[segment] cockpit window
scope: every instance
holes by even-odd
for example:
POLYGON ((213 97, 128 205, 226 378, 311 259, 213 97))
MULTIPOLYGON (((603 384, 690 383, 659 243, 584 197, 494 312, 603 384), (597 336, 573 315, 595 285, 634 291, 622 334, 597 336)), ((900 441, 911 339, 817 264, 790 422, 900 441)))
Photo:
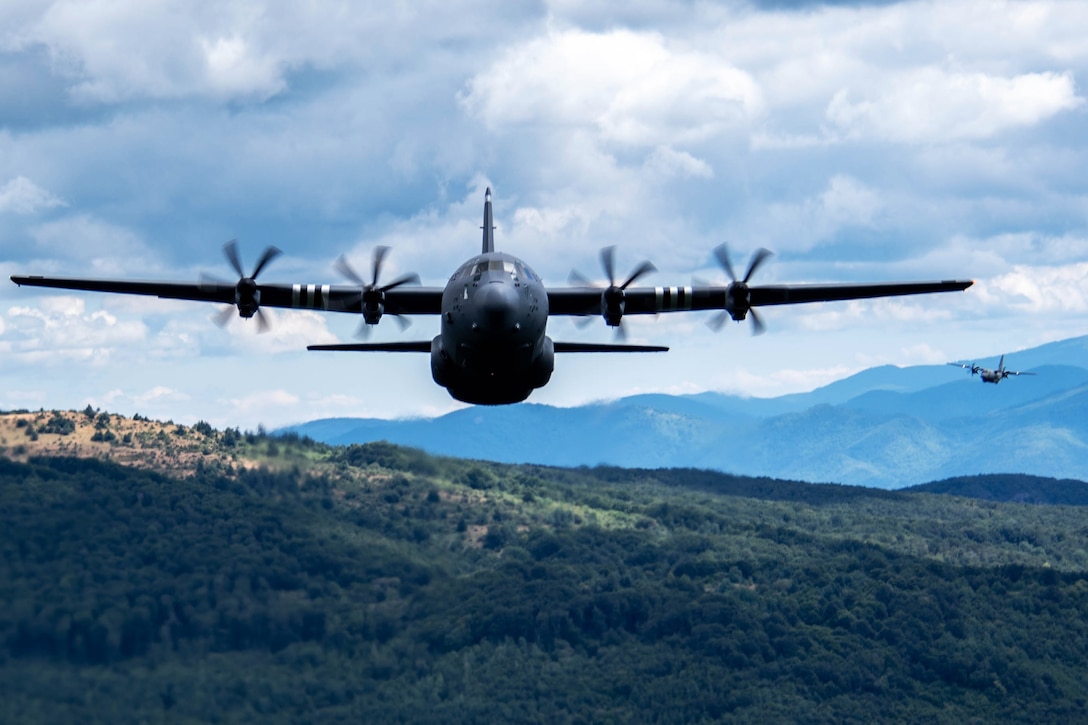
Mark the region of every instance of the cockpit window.
POLYGON ((528 281, 532 281, 534 279, 534 275, 529 268, 518 262, 516 265, 517 272, 517 276, 528 281))
POLYGON ((451 281, 460 278, 469 274, 472 267, 472 265, 468 264, 464 264, 450 277, 451 281))
POLYGON ((488 271, 506 272, 517 280, 518 274, 517 267, 514 262, 500 259, 492 259, 483 261, 476 263, 472 269, 472 274, 475 279, 479 279, 483 272, 488 271))

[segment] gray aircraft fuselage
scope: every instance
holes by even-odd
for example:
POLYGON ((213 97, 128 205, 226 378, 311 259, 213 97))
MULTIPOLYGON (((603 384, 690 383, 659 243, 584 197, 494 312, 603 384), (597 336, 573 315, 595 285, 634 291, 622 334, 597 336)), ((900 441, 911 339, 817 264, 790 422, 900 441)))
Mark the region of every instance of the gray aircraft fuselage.
POLYGON ((547 384, 554 368, 554 349, 552 341, 544 334, 548 317, 548 295, 538 276, 520 260, 511 255, 498 252, 486 252, 467 261, 452 275, 442 294, 441 333, 432 340, 431 355, 432 375, 436 383, 447 388, 453 397, 464 402, 483 404, 505 404, 525 400, 533 390, 547 384))

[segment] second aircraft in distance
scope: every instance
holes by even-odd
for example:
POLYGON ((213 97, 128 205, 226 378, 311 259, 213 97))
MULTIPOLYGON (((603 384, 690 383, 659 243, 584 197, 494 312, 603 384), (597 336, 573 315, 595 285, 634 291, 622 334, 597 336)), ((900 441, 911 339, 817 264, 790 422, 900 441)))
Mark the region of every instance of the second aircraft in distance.
POLYGON ((993 370, 979 366, 974 363, 967 364, 957 363, 947 363, 950 365, 970 370, 972 376, 979 375, 983 383, 990 383, 997 384, 1010 376, 1033 375, 1036 373, 1009 370, 1004 368, 1004 354, 1000 358, 998 368, 993 370))

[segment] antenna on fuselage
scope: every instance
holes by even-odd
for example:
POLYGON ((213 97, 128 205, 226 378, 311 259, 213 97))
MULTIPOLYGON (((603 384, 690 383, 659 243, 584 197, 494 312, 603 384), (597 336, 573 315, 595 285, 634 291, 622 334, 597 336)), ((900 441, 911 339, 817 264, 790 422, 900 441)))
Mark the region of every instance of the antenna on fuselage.
POLYGON ((484 218, 483 225, 482 252, 483 254, 494 252, 494 228, 492 214, 491 191, 488 186, 485 193, 484 218))

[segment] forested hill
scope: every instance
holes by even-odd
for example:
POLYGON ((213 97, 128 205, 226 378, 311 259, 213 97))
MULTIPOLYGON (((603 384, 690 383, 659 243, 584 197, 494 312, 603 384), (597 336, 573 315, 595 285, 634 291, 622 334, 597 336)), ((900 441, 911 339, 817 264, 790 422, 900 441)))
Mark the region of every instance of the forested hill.
POLYGON ((0 720, 7 722, 607 722, 1082 721, 1088 712, 1088 533, 1081 508, 994 503, 942 496, 741 479, 695 471, 543 468, 437 458, 382 443, 336 448, 308 441, 122 419, 92 411, 0 416, 0 595, 0 720))
POLYGON ((1057 479, 1019 474, 994 474, 952 478, 911 487, 901 491, 947 494, 986 500, 1036 504, 1084 506, 1088 505, 1088 482, 1068 479, 1057 479))

